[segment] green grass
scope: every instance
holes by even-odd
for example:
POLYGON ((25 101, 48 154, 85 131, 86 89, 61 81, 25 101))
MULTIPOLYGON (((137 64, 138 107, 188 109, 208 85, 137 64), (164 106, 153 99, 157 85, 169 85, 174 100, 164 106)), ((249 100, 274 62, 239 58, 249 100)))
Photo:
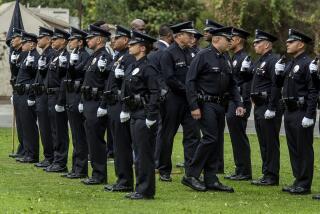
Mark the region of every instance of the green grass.
MULTIPOLYGON (((281 187, 292 182, 291 170, 285 138, 281 138, 281 170, 279 187, 255 187, 246 182, 239 182, 227 181, 221 178, 222 182, 235 188, 236 193, 207 192, 203 193, 195 192, 179 183, 183 173, 178 169, 174 168, 173 183, 157 182, 156 199, 151 201, 131 201, 123 198, 124 193, 109 193, 104 191, 102 185, 89 187, 81 184, 79 180, 69 180, 62 178, 57 174, 49 174, 30 165, 19 164, 8 158, 11 148, 11 133, 9 129, 0 129, 0 213, 131 213, 223 213, 314 213, 319 213, 320 202, 311 199, 311 195, 305 196, 294 196, 281 192, 281 187)), ((256 178, 261 176, 261 162, 257 139, 255 135, 250 135, 252 150, 253 176, 256 178)), ((319 153, 319 139, 315 139, 315 174, 312 188, 314 193, 320 192, 319 153)), ((226 134, 225 147, 226 172, 233 172, 233 160, 229 136, 226 134)), ((173 156, 174 164, 183 160, 180 133, 176 138, 173 156)), ((108 177, 109 183, 113 183, 115 179, 112 163, 108 163, 108 177)))

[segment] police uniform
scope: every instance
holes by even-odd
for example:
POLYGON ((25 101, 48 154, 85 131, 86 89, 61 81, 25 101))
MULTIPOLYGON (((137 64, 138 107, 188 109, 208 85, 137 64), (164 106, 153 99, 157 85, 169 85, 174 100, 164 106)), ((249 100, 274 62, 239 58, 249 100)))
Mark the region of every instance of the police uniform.
MULTIPOLYGON (((131 136, 133 144, 135 159, 136 181, 135 192, 127 195, 131 199, 152 199, 155 194, 155 168, 154 155, 156 139, 157 126, 157 122, 159 115, 159 90, 157 76, 158 72, 157 71, 148 60, 146 56, 144 56, 129 66, 125 73, 125 75, 121 95, 124 102, 122 109, 123 112, 129 112, 131 117, 130 124, 131 136), (147 121, 153 121, 153 124, 148 126, 147 121)), ((134 31, 132 33, 132 38, 129 45, 134 45, 138 43, 142 43, 151 45, 156 40, 145 34, 134 31)))
MULTIPOLYGON (((292 170, 295 179, 292 185, 283 189, 285 191, 295 194, 303 194, 310 193, 311 186, 313 177, 314 163, 313 138, 314 123, 307 127, 302 124, 303 117, 316 120, 316 110, 318 91, 312 83, 311 75, 309 71, 309 65, 312 60, 305 52, 303 52, 288 62, 286 64, 285 70, 277 75, 276 75, 278 87, 283 87, 283 99, 286 109, 284 115, 284 122, 292 170)), ((300 41, 306 44, 312 41, 310 37, 293 29, 290 29, 287 43, 295 41, 300 41)))
POLYGON ((85 48, 86 43, 85 40, 87 33, 81 30, 71 27, 69 41, 73 39, 82 40, 84 47, 78 48, 71 53, 75 55, 78 55, 78 59, 76 60, 70 58, 69 68, 66 75, 64 82, 66 97, 66 103, 68 118, 71 130, 72 136, 73 149, 72 158, 72 168, 70 172, 65 176, 68 178, 77 178, 86 177, 88 173, 88 147, 84 125, 84 118, 83 114, 79 112, 78 106, 81 101, 81 87, 84 77, 84 67, 89 59, 89 55, 85 48))
MULTIPOLYGON (((19 144, 18 147, 16 154, 10 154, 9 156, 13 158, 19 157, 23 157, 25 152, 24 148, 23 139, 23 130, 21 121, 20 116, 17 111, 18 107, 18 106, 17 102, 15 102, 17 95, 16 91, 15 91, 14 87, 19 70, 22 62, 24 58, 27 53, 23 52, 22 52, 21 48, 13 50, 12 51, 12 47, 10 50, 10 60, 9 60, 11 75, 10 83, 12 87, 13 91, 12 100, 16 116, 16 129, 17 131, 19 144)), ((12 39, 15 37, 21 37, 21 32, 22 34, 23 30, 17 28, 13 28, 13 34, 11 38, 12 39)))
MULTIPOLYGON (((185 78, 190 64, 193 58, 189 47, 182 48, 175 42, 163 52, 161 59, 161 72, 163 72, 165 82, 169 88, 169 91, 164 102, 164 113, 162 120, 162 127, 160 135, 161 143, 162 147, 160 152, 158 169, 159 169, 160 176, 166 176, 169 180, 172 169, 172 165, 171 158, 174 138, 181 123, 183 130, 183 134, 184 160, 186 173, 188 173, 190 163, 196 147, 200 139, 200 130, 195 120, 191 116, 186 96, 185 78)), ((197 32, 193 28, 192 22, 184 22, 170 27, 174 33, 187 32, 194 34, 197 32)))
MULTIPOLYGON (((54 55, 54 51, 51 46, 49 46, 43 50, 42 54, 40 55, 39 60, 43 60, 45 62, 43 66, 41 63, 39 66, 39 61, 37 62, 38 66, 38 71, 34 82, 32 86, 33 93, 35 96, 35 100, 36 110, 39 128, 40 133, 41 141, 43 148, 44 160, 40 162, 35 164, 36 167, 40 167, 44 168, 49 166, 52 163, 54 154, 53 153, 53 144, 51 128, 49 121, 48 106, 48 96, 46 93, 44 85, 44 80, 47 74, 49 62, 54 55)), ((41 38, 45 36, 52 37, 53 35, 53 31, 43 27, 39 27, 39 34, 38 38, 41 38)), ((28 98, 31 100, 33 99, 30 97, 28 98)))
MULTIPOLYGON (((226 179, 237 180, 246 180, 251 179, 252 175, 250 151, 250 146, 248 137, 246 133, 246 129, 249 115, 250 117, 251 108, 250 91, 251 81, 247 82, 242 78, 241 73, 241 65, 244 60, 248 55, 243 48, 235 53, 232 59, 233 74, 243 101, 244 107, 246 109, 246 113, 245 117, 238 117, 235 113, 236 107, 233 102, 229 102, 228 110, 226 115, 226 119, 228 127, 232 145, 233 153, 234 160, 236 168, 234 173, 230 175, 225 177, 226 179)), ((246 40, 250 34, 242 29, 233 28, 232 36, 238 36, 241 38, 246 40)))
MULTIPOLYGON (((39 139, 38 132, 37 119, 34 105, 29 105, 27 101, 31 92, 31 86, 34 81, 37 71, 37 62, 39 55, 35 47, 33 50, 29 51, 23 60, 20 67, 17 77, 16 82, 14 87, 17 93, 17 97, 15 101, 17 105, 17 112, 21 121, 23 132, 23 139, 25 152, 24 157, 16 159, 18 162, 27 163, 35 163, 39 161, 39 139)), ((37 36, 33 34, 25 32, 22 32, 22 42, 32 42, 37 43, 37 36)))
MULTIPOLYGON (((106 162, 106 143, 104 139, 105 133, 107 126, 107 116, 97 117, 97 111, 100 105, 101 99, 109 73, 107 66, 99 68, 98 65, 99 61, 104 62, 108 65, 112 62, 112 56, 106 51, 105 47, 102 47, 95 51, 89 58, 84 68, 85 74, 84 81, 82 86, 83 112, 85 119, 85 127, 92 169, 92 177, 89 178, 82 181, 85 185, 100 184, 106 182, 107 175, 106 162)), ((97 36, 108 37, 111 35, 108 31, 93 25, 89 25, 89 32, 87 39, 97 36)))
MULTIPOLYGON (((233 189, 220 183, 216 175, 219 171, 220 160, 219 156, 220 151, 219 144, 222 139, 218 139, 223 135, 225 123, 225 112, 230 98, 238 108, 242 105, 236 83, 233 77, 231 64, 225 54, 221 53, 212 45, 212 46, 203 50, 198 53, 192 62, 186 78, 187 90, 187 96, 191 111, 198 109, 201 111, 201 118, 199 124, 203 135, 194 153, 190 167, 190 171, 182 180, 183 184, 199 191, 205 191, 206 189, 233 192, 233 189), (204 174, 204 186, 199 180, 202 170, 204 174)), ((226 27, 210 31, 215 36, 222 36, 231 39, 231 27, 226 27)))
MULTIPOLYGON (((279 105, 279 99, 281 95, 280 91, 275 84, 275 77, 274 68, 275 64, 279 58, 279 56, 275 54, 270 50, 260 57, 258 61, 252 66, 253 76, 251 90, 251 98, 254 105, 254 116, 255 126, 259 143, 262 160, 262 169, 263 177, 257 180, 253 180, 251 184, 258 185, 278 185, 279 179, 280 155, 279 146, 280 148, 279 135, 282 116, 279 105), (265 114, 267 110, 275 112, 274 118, 265 119, 265 114)), ((276 41, 278 39, 270 34, 260 30, 256 30, 254 43, 265 40, 272 42, 276 41)))
MULTIPOLYGON (((56 110, 56 104, 62 105, 60 99, 60 94, 64 92, 60 90, 62 81, 66 74, 68 68, 68 64, 69 54, 66 48, 64 48, 55 51, 54 54, 49 62, 48 72, 45 78, 44 83, 48 97, 48 106, 49 120, 51 128, 53 145, 54 154, 54 158, 52 164, 45 169, 46 172, 67 172, 68 149, 69 145, 68 124, 67 114, 65 110, 58 112, 56 110), (63 62, 59 62, 61 57, 66 57, 67 61, 63 62)), ((56 39, 61 38, 67 40, 69 37, 69 33, 63 30, 54 27, 54 31, 52 39, 56 39)))
MULTIPOLYGON (((128 48, 124 48, 123 50, 119 50, 112 63, 112 68, 108 80, 104 94, 103 101, 100 107, 108 109, 110 129, 113 137, 114 146, 115 162, 114 162, 117 179, 116 184, 104 186, 107 191, 133 191, 133 153, 130 129, 130 123, 129 121, 122 123, 120 121, 120 113, 122 109, 122 105, 120 93, 125 71, 130 65, 136 61, 134 57, 128 53, 128 48)), ((116 39, 123 37, 131 38, 130 30, 118 25, 116 29, 115 35, 116 39)))

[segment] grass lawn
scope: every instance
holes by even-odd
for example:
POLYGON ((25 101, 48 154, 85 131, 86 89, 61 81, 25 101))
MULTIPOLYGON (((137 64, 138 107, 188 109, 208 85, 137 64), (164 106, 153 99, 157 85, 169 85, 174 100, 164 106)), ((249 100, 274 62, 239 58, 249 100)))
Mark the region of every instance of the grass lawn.
MULTIPOLYGON (((77 180, 71 180, 60 178, 59 174, 49 174, 31 165, 19 164, 7 156, 11 150, 11 129, 0 129, 0 213, 131 213, 203 213, 300 213, 320 213, 320 201, 311 200, 311 195, 305 196, 294 196, 281 192, 281 186, 292 183, 292 178, 287 147, 285 137, 281 137, 281 162, 280 187, 259 187, 253 186, 246 182, 225 181, 221 175, 221 182, 234 187, 236 192, 232 194, 228 193, 212 192, 199 193, 191 190, 180 183, 182 172, 174 167, 173 183, 157 182, 156 200, 146 201, 131 201, 123 197, 124 193, 109 193, 104 191, 102 185, 86 187, 77 180)), ((261 177, 261 162, 257 139, 255 135, 251 135, 250 139, 252 151, 253 174, 254 178, 261 177)), ((314 193, 320 192, 319 153, 319 139, 315 139, 315 174, 312 188, 314 193)), ((225 172, 232 172, 234 167, 229 135, 226 135, 225 144, 225 172)), ((174 164, 183 161, 181 135, 177 134, 174 146, 173 160, 174 164)), ((108 163, 108 177, 109 183, 115 182, 113 163, 108 163)))

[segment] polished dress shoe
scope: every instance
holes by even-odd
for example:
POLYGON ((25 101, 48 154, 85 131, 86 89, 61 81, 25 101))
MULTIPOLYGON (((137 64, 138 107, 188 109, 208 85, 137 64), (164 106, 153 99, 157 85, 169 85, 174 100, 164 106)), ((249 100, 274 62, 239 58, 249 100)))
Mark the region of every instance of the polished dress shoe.
POLYGON ((311 198, 315 200, 320 200, 320 194, 316 194, 318 195, 315 195, 311 198))
POLYGON ((66 166, 61 166, 57 164, 53 164, 48 167, 46 168, 45 169, 46 172, 51 172, 60 173, 67 172, 68 170, 66 166))
POLYGON ((135 192, 130 192, 126 194, 125 195, 124 197, 129 199, 130 197, 131 199, 131 195, 135 194, 135 192))
POLYGON ((97 185, 105 183, 104 182, 95 178, 91 177, 92 178, 87 178, 81 181, 83 184, 88 185, 97 185))
POLYGON ((309 189, 297 186, 293 188, 288 192, 292 194, 301 195, 310 194, 311 192, 311 190, 309 189))
POLYGON ((34 164, 35 167, 41 168, 45 168, 51 165, 51 162, 49 160, 45 159, 42 161, 34 164))
POLYGON ((154 196, 147 196, 136 192, 132 194, 131 194, 129 198, 129 199, 133 200, 148 199, 146 200, 154 199, 154 196))
POLYGON ((225 179, 230 179, 230 180, 238 175, 235 173, 233 174, 232 174, 224 176, 225 179))
POLYGON ((234 189, 233 188, 222 184, 221 182, 217 181, 212 184, 210 184, 206 185, 207 190, 220 191, 231 193, 235 192, 234 191, 234 189))
POLYGON ((279 181, 274 179, 268 178, 262 178, 260 179, 251 181, 252 186, 253 185, 262 186, 275 186, 279 185, 279 181))
POLYGON ((67 174, 66 178, 71 179, 76 179, 85 178, 88 176, 85 174, 74 173, 70 173, 68 174, 67 174))
POLYGON ((206 187, 205 186, 199 179, 194 177, 190 177, 184 176, 181 181, 182 184, 191 188, 198 191, 206 191, 206 187))
POLYGON ((184 166, 185 168, 184 163, 177 163, 176 166, 178 168, 184 168, 184 166))
POLYGON ((251 175, 247 175, 239 174, 235 176, 230 178, 230 180, 241 181, 247 181, 252 179, 252 176, 251 175))
POLYGON ((9 157, 12 158, 19 158, 24 157, 22 155, 15 153, 11 154, 9 154, 9 157))
POLYGON ((160 174, 159 177, 160 182, 161 181, 168 182, 172 182, 172 177, 171 179, 170 175, 166 174, 160 174))
POLYGON ((16 158, 16 161, 22 163, 36 163, 39 161, 37 160, 36 160, 30 157, 24 157, 22 158, 16 158))
POLYGON ((108 185, 104 186, 104 190, 106 191, 113 192, 132 192, 133 190, 133 188, 131 187, 125 186, 118 184, 114 184, 112 185, 108 185))
POLYGON ((282 188, 282 191, 285 192, 290 192, 291 190, 295 188, 295 186, 293 185, 289 185, 291 186, 286 186, 282 188))

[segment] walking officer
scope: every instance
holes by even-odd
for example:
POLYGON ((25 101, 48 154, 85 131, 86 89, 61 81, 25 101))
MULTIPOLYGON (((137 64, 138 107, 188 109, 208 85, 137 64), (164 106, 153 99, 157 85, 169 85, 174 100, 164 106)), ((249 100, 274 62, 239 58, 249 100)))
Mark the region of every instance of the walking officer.
POLYGON ((248 60, 248 55, 244 49, 247 38, 250 34, 242 29, 237 28, 233 28, 232 35, 231 47, 230 48, 234 55, 232 58, 233 75, 239 90, 243 103, 246 112, 244 117, 238 117, 235 112, 236 108, 235 104, 233 102, 229 102, 228 110, 226 115, 226 119, 230 135, 232 145, 233 153, 234 160, 236 168, 234 173, 225 177, 226 179, 235 180, 248 180, 252 178, 251 160, 250 153, 250 146, 248 137, 246 133, 247 122, 250 115, 251 109, 251 102, 250 97, 251 81, 246 81, 242 78, 241 73, 241 65, 244 60, 248 60))
POLYGON ((68 68, 68 64, 69 54, 66 48, 69 36, 69 33, 63 30, 54 27, 54 31, 52 39, 52 47, 55 51, 54 55, 49 62, 49 66, 47 74, 44 82, 46 89, 48 97, 48 104, 49 120, 51 128, 52 134, 54 157, 52 164, 45 169, 46 172, 66 172, 67 170, 68 150, 69 144, 68 125, 67 114, 60 98, 62 93, 61 86, 62 81, 66 74, 68 68))
POLYGON ((226 186, 221 183, 216 175, 219 171, 220 157, 219 138, 223 135, 225 124, 225 112, 227 108, 229 100, 233 101, 236 107, 235 112, 237 116, 244 116, 244 111, 236 82, 233 76, 231 63, 224 53, 229 49, 232 36, 232 27, 224 27, 210 31, 212 35, 212 45, 197 54, 188 71, 186 80, 187 92, 187 96, 190 107, 192 117, 199 122, 200 128, 203 135, 197 147, 192 159, 189 172, 182 180, 183 184, 198 191, 212 190, 217 191, 234 192, 233 188, 226 186), (202 170, 204 174, 204 184, 199 180, 202 170))
POLYGON ((106 51, 105 46, 106 43, 111 34, 103 28, 89 24, 89 32, 86 41, 89 49, 93 50, 93 54, 89 58, 84 68, 85 74, 84 81, 81 88, 83 100, 83 112, 85 119, 85 128, 92 169, 92 177, 82 180, 83 184, 90 185, 101 184, 105 182, 107 177, 106 164, 106 143, 104 139, 107 126, 107 110, 105 109, 99 108, 105 86, 109 73, 108 67, 112 61, 112 56, 106 51))
POLYGON ((253 76, 251 88, 251 99, 254 105, 254 114, 255 126, 259 143, 262 160, 262 169, 263 177, 257 180, 250 182, 254 185, 270 186, 271 185, 278 185, 279 181, 280 155, 279 133, 281 125, 282 115, 279 104, 279 100, 281 95, 280 89, 276 87, 275 80, 276 80, 274 71, 275 63, 279 60, 279 56, 272 52, 272 45, 277 39, 276 37, 266 32, 257 29, 255 33, 254 47, 255 51, 260 57, 258 61, 252 66, 251 66, 249 61, 245 60, 243 61, 241 70, 246 70, 253 73, 253 76))
MULTIPOLYGON (((48 96, 45 90, 44 84, 44 80, 46 77, 49 65, 49 62, 54 55, 54 51, 51 46, 51 39, 53 35, 53 31, 44 27, 40 27, 39 30, 38 42, 37 44, 40 49, 42 49, 42 54, 41 54, 37 63, 38 67, 38 71, 35 80, 34 84, 32 86, 33 91, 35 95, 35 100, 36 110, 39 128, 41 140, 43 148, 44 160, 40 161, 41 162, 35 164, 36 167, 46 168, 52 163, 54 155, 53 152, 53 146, 52 133, 51 129, 49 116, 48 111, 48 96)), ((29 96, 29 102, 33 100, 29 96)))
POLYGON ((133 153, 131 136, 130 131, 130 121, 120 121, 120 116, 122 105, 120 94, 125 72, 130 65, 135 62, 134 56, 129 54, 128 44, 130 40, 131 35, 131 31, 117 24, 114 40, 113 49, 118 52, 113 61, 112 69, 108 79, 107 87, 104 93, 103 101, 100 107, 104 109, 108 108, 110 126, 114 144, 115 163, 114 163, 117 180, 115 184, 105 186, 105 191, 120 192, 133 192, 133 153))
POLYGON ((306 53, 306 48, 307 44, 311 43, 312 39, 308 36, 294 29, 289 29, 289 34, 286 43, 287 49, 287 53, 293 56, 293 59, 285 63, 283 60, 279 60, 275 65, 276 82, 278 87, 283 89, 283 100, 285 105, 284 122, 292 170, 295 179, 292 185, 284 187, 283 191, 293 194, 310 194, 314 167, 313 134, 316 115, 316 110, 318 94, 318 91, 312 83, 311 75, 309 71, 309 66, 312 60, 306 53))
POLYGON ((189 46, 192 40, 193 36, 197 33, 193 27, 193 22, 184 22, 171 26, 176 41, 162 53, 161 60, 161 73, 162 71, 166 83, 169 88, 169 91, 163 104, 165 113, 162 119, 162 129, 159 137, 162 141, 161 143, 162 147, 160 153, 158 167, 161 180, 167 181, 171 181, 172 162, 171 158, 174 138, 181 123, 183 130, 184 161, 186 174, 188 174, 190 163, 196 147, 200 139, 200 130, 196 121, 191 116, 186 96, 185 78, 190 64, 193 58, 189 46))
POLYGON ((35 163, 39 161, 39 137, 38 132, 37 119, 35 109, 35 101, 30 101, 28 96, 35 97, 32 93, 31 86, 34 81, 35 77, 37 73, 37 63, 39 55, 36 49, 37 40, 37 36, 34 34, 28 33, 24 31, 22 34, 22 51, 26 52, 27 54, 20 66, 14 88, 17 93, 17 98, 15 101, 17 104, 17 114, 19 114, 23 131, 23 139, 25 152, 24 157, 18 158, 16 160, 23 163, 35 163))
POLYGON ((70 50, 72 51, 70 55, 69 66, 64 82, 64 86, 66 95, 66 103, 68 118, 71 130, 72 136, 73 149, 72 160, 72 168, 70 172, 61 176, 73 179, 78 178, 82 178, 87 177, 88 171, 88 145, 86 139, 85 129, 84 126, 83 105, 79 105, 81 97, 81 93, 80 92, 84 77, 84 68, 89 58, 89 54, 85 49, 86 43, 85 38, 86 40, 87 33, 79 29, 71 27, 70 30, 69 44, 68 45, 70 50))
POLYGON ((126 197, 132 199, 153 199, 155 194, 155 163, 154 156, 156 140, 157 126, 157 121, 159 117, 159 100, 158 73, 154 66, 147 60, 147 55, 152 48, 152 44, 156 41, 155 39, 146 34, 135 31, 132 31, 132 37, 129 46, 129 53, 135 57, 136 61, 125 71, 125 75, 123 85, 121 92, 122 99, 124 103, 120 115, 120 119, 123 123, 131 118, 130 123, 131 136, 133 144, 135 159, 136 181, 135 192, 127 194, 126 197))

